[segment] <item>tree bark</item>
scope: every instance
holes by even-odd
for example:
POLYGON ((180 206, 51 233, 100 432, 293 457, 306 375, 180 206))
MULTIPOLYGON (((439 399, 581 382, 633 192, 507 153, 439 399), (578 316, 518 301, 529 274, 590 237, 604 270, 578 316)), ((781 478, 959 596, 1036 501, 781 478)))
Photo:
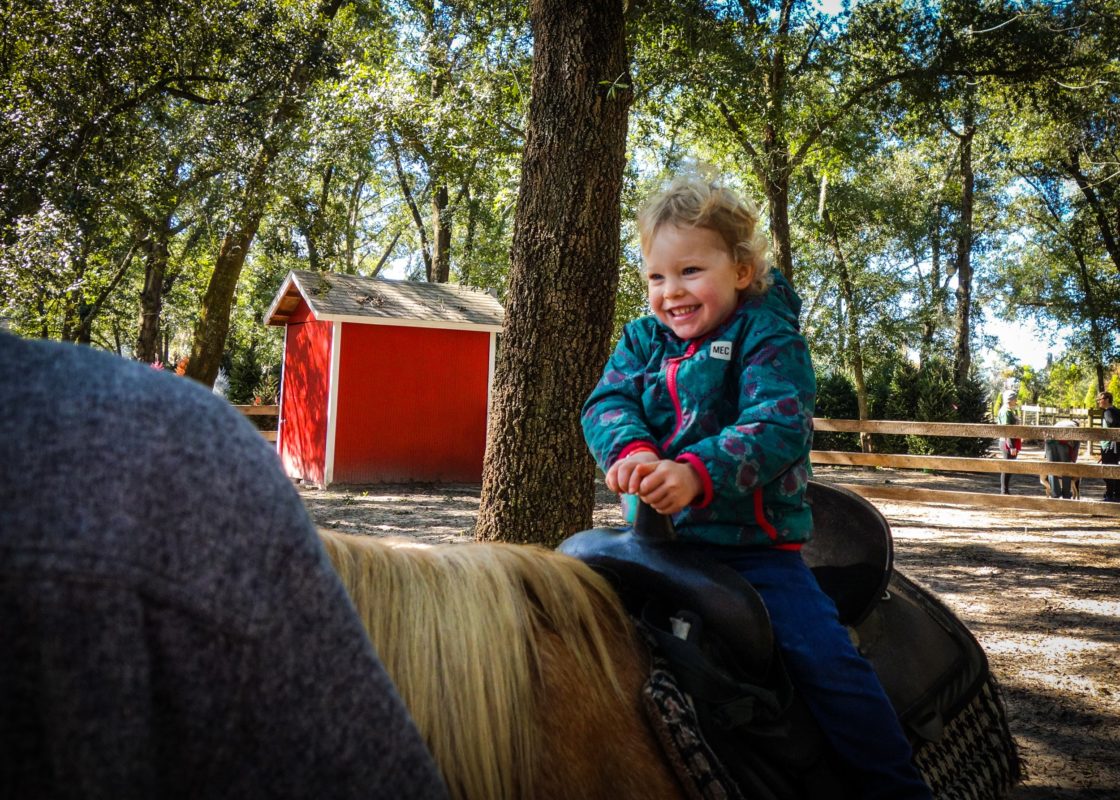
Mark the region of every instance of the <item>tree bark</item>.
POLYGON ((517 210, 502 346, 498 357, 476 538, 553 544, 574 531, 590 527, 594 497, 594 464, 582 439, 579 412, 608 355, 620 258, 620 197, 625 157, 627 114, 632 97, 626 52, 622 0, 570 2, 566 0, 531 0, 530 11, 535 43, 532 93, 517 210))
POLYGON ((431 281, 438 283, 447 283, 450 275, 451 239, 452 231, 452 211, 449 204, 449 193, 446 185, 439 185, 433 193, 432 198, 432 211, 431 215, 434 247, 431 281))
POLYGON ((140 317, 135 356, 137 360, 150 364, 158 360, 159 348, 160 321, 165 279, 169 258, 169 244, 171 224, 170 218, 166 218, 155 228, 141 245, 145 255, 145 277, 140 299, 140 317))
POLYGON ((971 256, 973 224, 973 210, 975 178, 972 163, 972 146, 975 133, 975 121, 970 109, 965 112, 960 154, 961 206, 957 234, 957 246, 955 260, 955 271, 957 275, 954 362, 954 371, 957 387, 963 386, 969 375, 971 367, 971 281, 972 277, 971 256))
POLYGON ((185 375, 209 386, 213 386, 218 374, 228 332, 235 291, 248 252, 263 216, 266 182, 272 157, 267 151, 272 149, 266 141, 256 159, 245 188, 238 216, 224 235, 210 280, 202 301, 185 375))
POLYGON ((942 207, 940 201, 935 201, 931 214, 929 230, 931 263, 928 281, 929 293, 927 306, 923 315, 919 354, 919 365, 926 365, 932 353, 935 334, 943 317, 943 295, 941 287, 941 211, 942 207))
MULTIPOLYGON (((789 211, 789 188, 790 176, 788 167, 784 167, 765 183, 770 219, 771 252, 774 264, 788 280, 793 281, 793 268, 789 211)), ((785 156, 785 152, 775 151, 774 156, 785 156)))

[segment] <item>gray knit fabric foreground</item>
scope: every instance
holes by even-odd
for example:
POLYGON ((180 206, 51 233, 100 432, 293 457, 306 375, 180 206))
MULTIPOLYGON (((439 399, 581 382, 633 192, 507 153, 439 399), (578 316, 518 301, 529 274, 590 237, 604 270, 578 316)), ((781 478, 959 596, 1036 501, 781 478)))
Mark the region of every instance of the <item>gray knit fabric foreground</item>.
POLYGON ((350 798, 425 798, 446 796, 437 771, 370 645, 275 454, 239 413, 190 380, 76 346, 26 341, 0 332, 0 798, 350 798))

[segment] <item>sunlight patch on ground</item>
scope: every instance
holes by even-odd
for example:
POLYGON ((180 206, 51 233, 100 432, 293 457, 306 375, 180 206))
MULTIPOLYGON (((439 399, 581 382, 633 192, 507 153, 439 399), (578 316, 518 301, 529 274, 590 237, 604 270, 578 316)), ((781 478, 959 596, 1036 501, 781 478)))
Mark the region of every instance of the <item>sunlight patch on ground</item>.
POLYGON ((1015 641, 994 639, 985 643, 985 650, 992 654, 1001 653, 1032 654, 1048 659, 1064 657, 1076 654, 1113 650, 1116 646, 1112 643, 1103 643, 1075 637, 1040 636, 1033 637, 1024 636, 1015 641))
POLYGON ((1112 697, 1109 692, 1092 679, 1083 676, 1069 675, 1056 675, 1052 673, 1032 670, 1024 670, 1016 675, 1016 682, 1030 683, 1064 691, 1106 700, 1112 697))
POLYGON ((1103 601, 1105 600, 1080 599, 1072 598, 1060 600, 1062 607, 1074 611, 1111 618, 1120 617, 1120 600, 1103 601))

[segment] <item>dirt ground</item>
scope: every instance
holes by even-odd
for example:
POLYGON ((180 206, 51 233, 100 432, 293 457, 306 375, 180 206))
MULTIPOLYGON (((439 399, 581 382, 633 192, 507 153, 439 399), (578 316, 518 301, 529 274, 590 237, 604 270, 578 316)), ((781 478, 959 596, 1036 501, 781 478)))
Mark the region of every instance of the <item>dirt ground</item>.
MULTIPOLYGON (((1004 690, 1011 726, 1026 766, 1027 778, 1013 795, 1014 800, 1120 800, 1120 584, 1120 519, 889 501, 875 501, 891 525, 895 539, 895 563, 905 574, 935 592, 960 616, 979 639, 1004 690)), ((478 506, 478 486, 400 486, 301 488, 304 501, 317 525, 350 532, 407 536, 434 543, 470 541, 478 506)), ((817 479, 842 483, 878 482, 948 489, 998 492, 998 476, 961 473, 935 476, 915 471, 819 467, 817 479)), ((596 525, 617 525, 621 522, 614 499, 601 487, 595 514, 596 525)), ((1011 492, 1042 496, 1042 489, 1032 476, 1014 476, 1011 492)), ((1081 488, 1086 497, 1099 498, 1104 490, 1100 481, 1084 480, 1081 488)))

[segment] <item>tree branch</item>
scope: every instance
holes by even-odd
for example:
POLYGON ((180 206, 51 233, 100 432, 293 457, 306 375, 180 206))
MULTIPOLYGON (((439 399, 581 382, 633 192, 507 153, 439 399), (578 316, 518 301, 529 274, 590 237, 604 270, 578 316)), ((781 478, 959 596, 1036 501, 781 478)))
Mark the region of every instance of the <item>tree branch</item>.
POLYGON ((432 259, 422 215, 419 210, 402 167, 399 151, 394 140, 390 137, 389 146, 392 153, 395 170, 398 181, 419 233, 422 255, 424 261, 426 274, 429 281, 432 277, 432 259))

